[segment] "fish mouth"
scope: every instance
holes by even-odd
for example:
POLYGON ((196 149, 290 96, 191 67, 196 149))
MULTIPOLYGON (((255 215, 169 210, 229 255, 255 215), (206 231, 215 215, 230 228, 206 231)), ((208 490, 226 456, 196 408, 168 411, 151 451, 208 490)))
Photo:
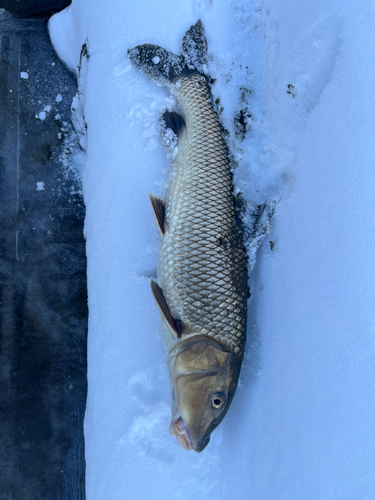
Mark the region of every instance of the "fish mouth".
POLYGON ((199 453, 203 451, 206 447, 208 444, 210 440, 210 436, 207 436, 206 438, 197 443, 197 444, 195 448, 193 448, 195 452, 199 453))
POLYGON ((204 450, 208 444, 210 440, 210 435, 196 443, 195 443, 192 438, 189 427, 182 417, 179 415, 176 420, 172 420, 169 428, 169 432, 171 436, 175 436, 178 442, 185 450, 189 451, 193 450, 198 453, 204 450))
POLYGON ((191 436, 189 428, 180 415, 177 420, 171 422, 169 430, 171 436, 176 436, 176 438, 179 443, 185 450, 190 451, 193 449, 193 445, 191 436))

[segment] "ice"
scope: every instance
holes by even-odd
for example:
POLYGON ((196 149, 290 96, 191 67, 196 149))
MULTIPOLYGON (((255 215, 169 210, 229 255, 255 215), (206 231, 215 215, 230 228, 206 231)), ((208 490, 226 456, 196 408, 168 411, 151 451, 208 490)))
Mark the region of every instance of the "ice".
POLYGON ((28 79, 29 77, 28 73, 26 72, 21 72, 20 75, 22 79, 28 79))
POLYGON ((40 181, 42 182, 36 182, 36 190, 40 191, 45 190, 45 186, 44 182, 40 181))
POLYGON ((46 117, 47 115, 46 111, 43 111, 35 115, 35 118, 39 119, 43 121, 46 117))
POLYGON ((114 68, 113 73, 113 74, 115 77, 119 77, 123 75, 123 74, 127 72, 131 69, 131 65, 129 61, 128 60, 124 60, 114 68))
POLYGON ((375 82, 375 10, 370 0, 357 4, 347 0, 315 0, 308 2, 265 0, 199 0, 132 2, 74 0, 71 6, 50 20, 51 38, 60 56, 79 76, 79 92, 72 105, 77 132, 67 131, 65 164, 68 170, 75 154, 80 158, 86 211, 85 234, 87 242, 89 307, 88 396, 85 426, 87 500, 147 499, 232 500, 310 499, 371 500, 375 489, 375 427, 375 358, 374 225, 375 159, 373 93, 375 82), (244 216, 248 229, 247 245, 251 261, 248 342, 239 387, 230 411, 201 455, 185 452, 169 435, 169 390, 160 332, 160 319, 149 289, 149 280, 156 275, 159 236, 148 201, 148 191, 164 196, 168 158, 178 146, 175 137, 162 134, 168 148, 165 152, 159 134, 160 114, 175 107, 166 89, 156 85, 128 63, 127 50, 146 43, 155 44, 174 54, 180 54, 182 36, 200 17, 208 38, 207 70, 213 79, 212 92, 229 146, 234 170, 235 189, 247 203, 244 216), (275 208, 275 214, 269 225, 267 214, 275 208), (85 43, 90 57, 80 55, 85 43))
POLYGON ((42 120, 42 121, 45 120, 45 119, 50 111, 51 111, 52 107, 50 105, 46 105, 43 109, 43 111, 35 115, 35 118, 42 120))
POLYGON ((60 94, 59 93, 56 97, 55 101, 58 103, 62 101, 62 95, 60 94))

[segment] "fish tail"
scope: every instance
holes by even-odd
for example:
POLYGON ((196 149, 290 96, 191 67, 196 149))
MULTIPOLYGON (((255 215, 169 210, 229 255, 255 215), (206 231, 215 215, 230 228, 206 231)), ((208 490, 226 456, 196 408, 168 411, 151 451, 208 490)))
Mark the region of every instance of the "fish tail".
POLYGON ((199 19, 185 34, 182 41, 181 55, 176 55, 157 45, 145 44, 128 50, 128 56, 133 64, 144 74, 162 84, 168 86, 176 83, 179 79, 196 74, 207 74, 207 41, 203 24, 199 19))

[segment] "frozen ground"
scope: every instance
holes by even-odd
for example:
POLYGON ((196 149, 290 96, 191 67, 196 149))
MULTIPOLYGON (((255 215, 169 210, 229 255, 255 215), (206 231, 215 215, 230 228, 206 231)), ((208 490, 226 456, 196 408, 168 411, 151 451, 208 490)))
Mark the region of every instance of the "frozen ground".
POLYGON ((83 187, 87 211, 85 230, 87 241, 89 302, 89 391, 85 426, 88 500, 153 499, 202 499, 307 500, 371 500, 375 490, 375 264, 375 117, 374 108, 375 68, 375 6, 371 0, 312 0, 304 3, 293 0, 195 0, 139 2, 73 0, 72 6, 50 20, 51 37, 60 56, 74 69, 79 65, 80 94, 74 108, 84 147, 87 124, 87 155, 83 173, 83 187), (247 199, 262 203, 268 196, 279 200, 272 230, 258 252, 258 260, 250 279, 253 293, 249 309, 249 341, 239 389, 230 411, 203 454, 187 453, 169 435, 169 391, 158 314, 149 290, 149 278, 155 275, 159 238, 146 193, 163 194, 167 175, 166 156, 158 136, 157 121, 170 96, 128 64, 126 49, 145 42, 154 43, 178 53, 183 34, 200 16, 208 34, 211 74, 216 80, 212 92, 221 101, 223 123, 230 133, 229 144, 238 163, 235 182, 247 199))

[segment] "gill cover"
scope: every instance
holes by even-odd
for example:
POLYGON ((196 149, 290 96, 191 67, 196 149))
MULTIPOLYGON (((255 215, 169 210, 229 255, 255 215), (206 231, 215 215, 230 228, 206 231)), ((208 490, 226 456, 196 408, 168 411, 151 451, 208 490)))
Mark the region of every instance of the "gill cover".
POLYGON ((194 342, 194 336, 187 347, 174 358, 172 373, 175 403, 172 409, 172 419, 170 427, 170 434, 176 436, 178 441, 185 449, 200 452, 206 447, 210 439, 210 435, 223 419, 227 412, 233 397, 238 382, 234 380, 233 361, 233 354, 224 350, 219 344, 208 338, 198 338, 194 342))

